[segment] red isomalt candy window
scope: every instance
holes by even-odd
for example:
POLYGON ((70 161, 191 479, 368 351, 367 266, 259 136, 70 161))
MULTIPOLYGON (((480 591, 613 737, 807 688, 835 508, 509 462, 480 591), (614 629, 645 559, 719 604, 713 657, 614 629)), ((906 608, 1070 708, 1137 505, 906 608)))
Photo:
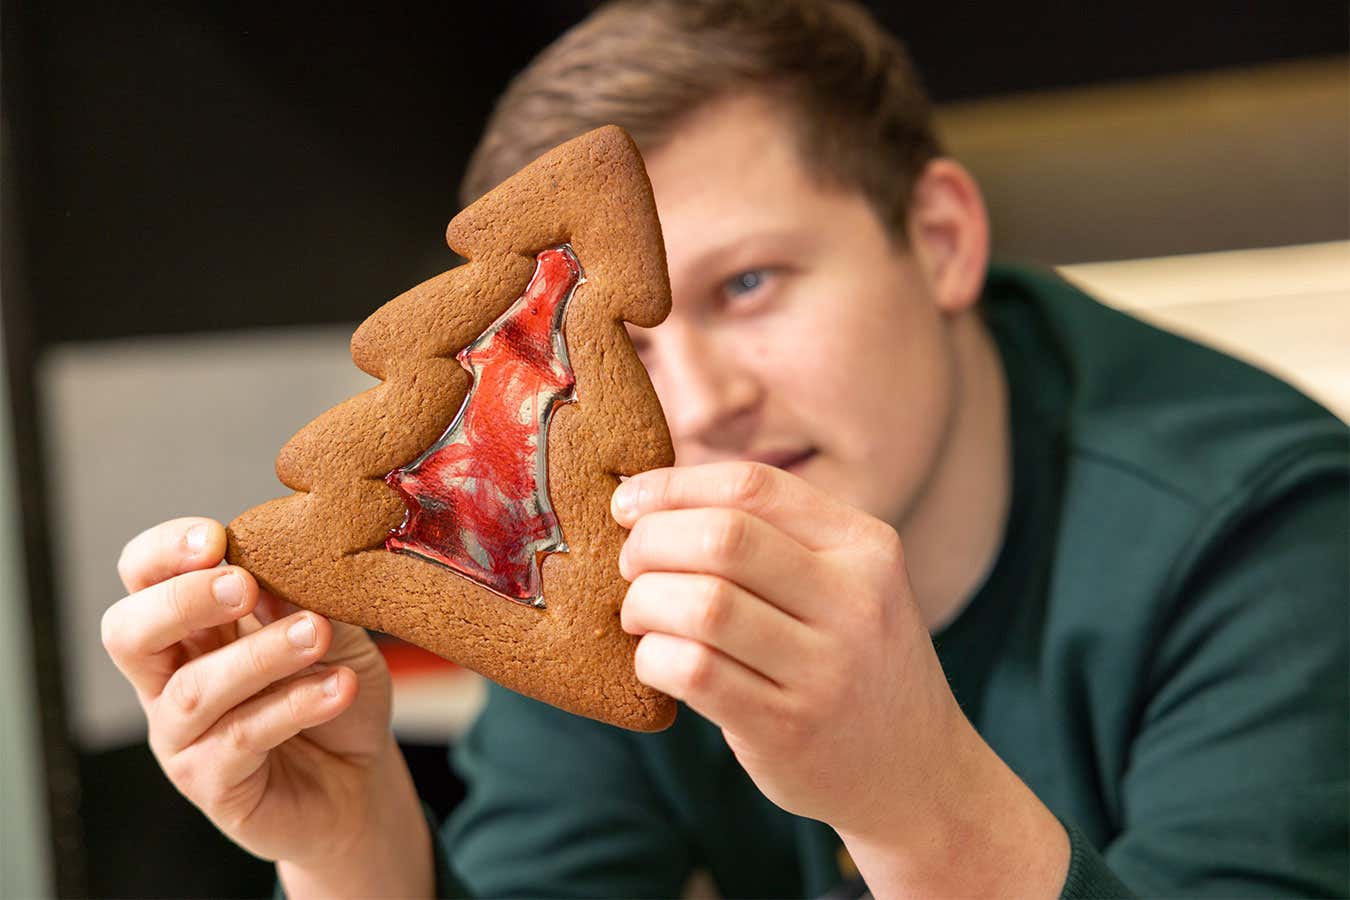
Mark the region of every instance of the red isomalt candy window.
POLYGON ((474 379, 462 406, 445 433, 416 460, 389 473, 385 480, 402 495, 408 508, 403 522, 389 534, 385 548, 435 561, 512 600, 543 607, 540 567, 543 554, 568 550, 547 492, 546 439, 550 417, 557 404, 573 401, 575 379, 568 362, 562 327, 566 306, 584 276, 570 245, 564 245, 539 252, 536 269, 523 295, 478 338, 456 356, 474 379))

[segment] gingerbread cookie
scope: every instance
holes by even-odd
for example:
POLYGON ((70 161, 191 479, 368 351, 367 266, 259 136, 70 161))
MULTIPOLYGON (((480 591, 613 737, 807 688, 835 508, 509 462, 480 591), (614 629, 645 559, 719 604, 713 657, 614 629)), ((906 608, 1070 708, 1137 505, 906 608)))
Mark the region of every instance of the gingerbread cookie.
POLYGON ((663 320, 671 305, 664 249, 649 182, 636 147, 623 130, 609 125, 553 149, 463 211, 449 224, 446 241, 469 261, 412 289, 378 309, 354 334, 350 349, 357 365, 383 382, 321 415, 294 436, 277 457, 277 475, 294 493, 242 513, 228 528, 228 561, 247 568, 267 590, 320 614, 398 636, 483 674, 504 686, 576 713, 637 730, 660 730, 674 719, 675 701, 637 681, 632 665, 636 638, 622 631, 618 614, 627 585, 616 564, 626 532, 609 515, 609 499, 621 476, 672 464, 673 451, 659 403, 622 323, 651 327, 663 320))

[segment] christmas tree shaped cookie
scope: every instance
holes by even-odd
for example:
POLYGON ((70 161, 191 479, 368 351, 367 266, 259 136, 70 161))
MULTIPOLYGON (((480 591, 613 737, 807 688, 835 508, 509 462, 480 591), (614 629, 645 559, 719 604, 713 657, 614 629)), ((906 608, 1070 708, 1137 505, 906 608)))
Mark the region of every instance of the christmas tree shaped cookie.
POLYGON ((463 211, 447 229, 447 242, 469 262, 419 285, 378 309, 352 336, 352 359, 383 383, 325 412, 295 435, 277 457, 277 476, 296 493, 249 510, 230 524, 228 559, 250 570, 266 589, 321 614, 395 635, 482 673, 505 686, 576 713, 639 730, 659 730, 674 720, 674 700, 638 682, 632 667, 636 638, 621 630, 618 613, 626 588, 616 562, 626 534, 609 515, 609 497, 622 476, 673 463, 673 453, 661 409, 622 323, 651 328, 665 317, 671 306, 663 245, 649 183, 636 148, 624 132, 611 125, 557 147, 463 211))

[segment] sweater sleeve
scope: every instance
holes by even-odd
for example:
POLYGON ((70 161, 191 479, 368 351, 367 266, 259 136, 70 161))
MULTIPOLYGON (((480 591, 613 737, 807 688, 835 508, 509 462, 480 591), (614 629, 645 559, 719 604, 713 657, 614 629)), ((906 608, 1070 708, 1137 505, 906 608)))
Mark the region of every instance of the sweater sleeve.
POLYGON ((1124 885, 1082 831, 1070 823, 1061 818, 1061 823, 1065 828, 1070 840, 1070 860, 1065 882, 1060 894, 1061 900, 1115 900, 1138 896, 1124 885))
POLYGON ((652 787, 626 731, 569 714, 492 685, 484 712, 454 752, 453 763, 468 785, 468 794, 441 830, 437 858, 437 886, 439 896, 653 897, 678 895, 692 866, 688 845, 652 787))
POLYGON ((1176 602, 1158 629, 1145 693, 1121 788, 1123 828, 1097 856, 1080 836, 1074 842, 1074 867, 1078 896, 1092 896, 1109 873, 1143 894, 1177 896, 1345 896, 1350 862, 1350 587, 1350 492, 1343 472, 1310 482, 1247 514, 1216 536, 1182 583, 1176 602))

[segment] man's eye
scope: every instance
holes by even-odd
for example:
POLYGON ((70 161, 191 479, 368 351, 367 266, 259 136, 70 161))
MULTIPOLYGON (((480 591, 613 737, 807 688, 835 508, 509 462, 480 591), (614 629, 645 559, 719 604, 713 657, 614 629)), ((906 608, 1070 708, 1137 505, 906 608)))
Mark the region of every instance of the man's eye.
POLYGON ((738 297, 752 292, 761 287, 769 276, 768 270, 758 269, 742 272, 724 281, 724 287, 727 294, 732 297, 738 297))

